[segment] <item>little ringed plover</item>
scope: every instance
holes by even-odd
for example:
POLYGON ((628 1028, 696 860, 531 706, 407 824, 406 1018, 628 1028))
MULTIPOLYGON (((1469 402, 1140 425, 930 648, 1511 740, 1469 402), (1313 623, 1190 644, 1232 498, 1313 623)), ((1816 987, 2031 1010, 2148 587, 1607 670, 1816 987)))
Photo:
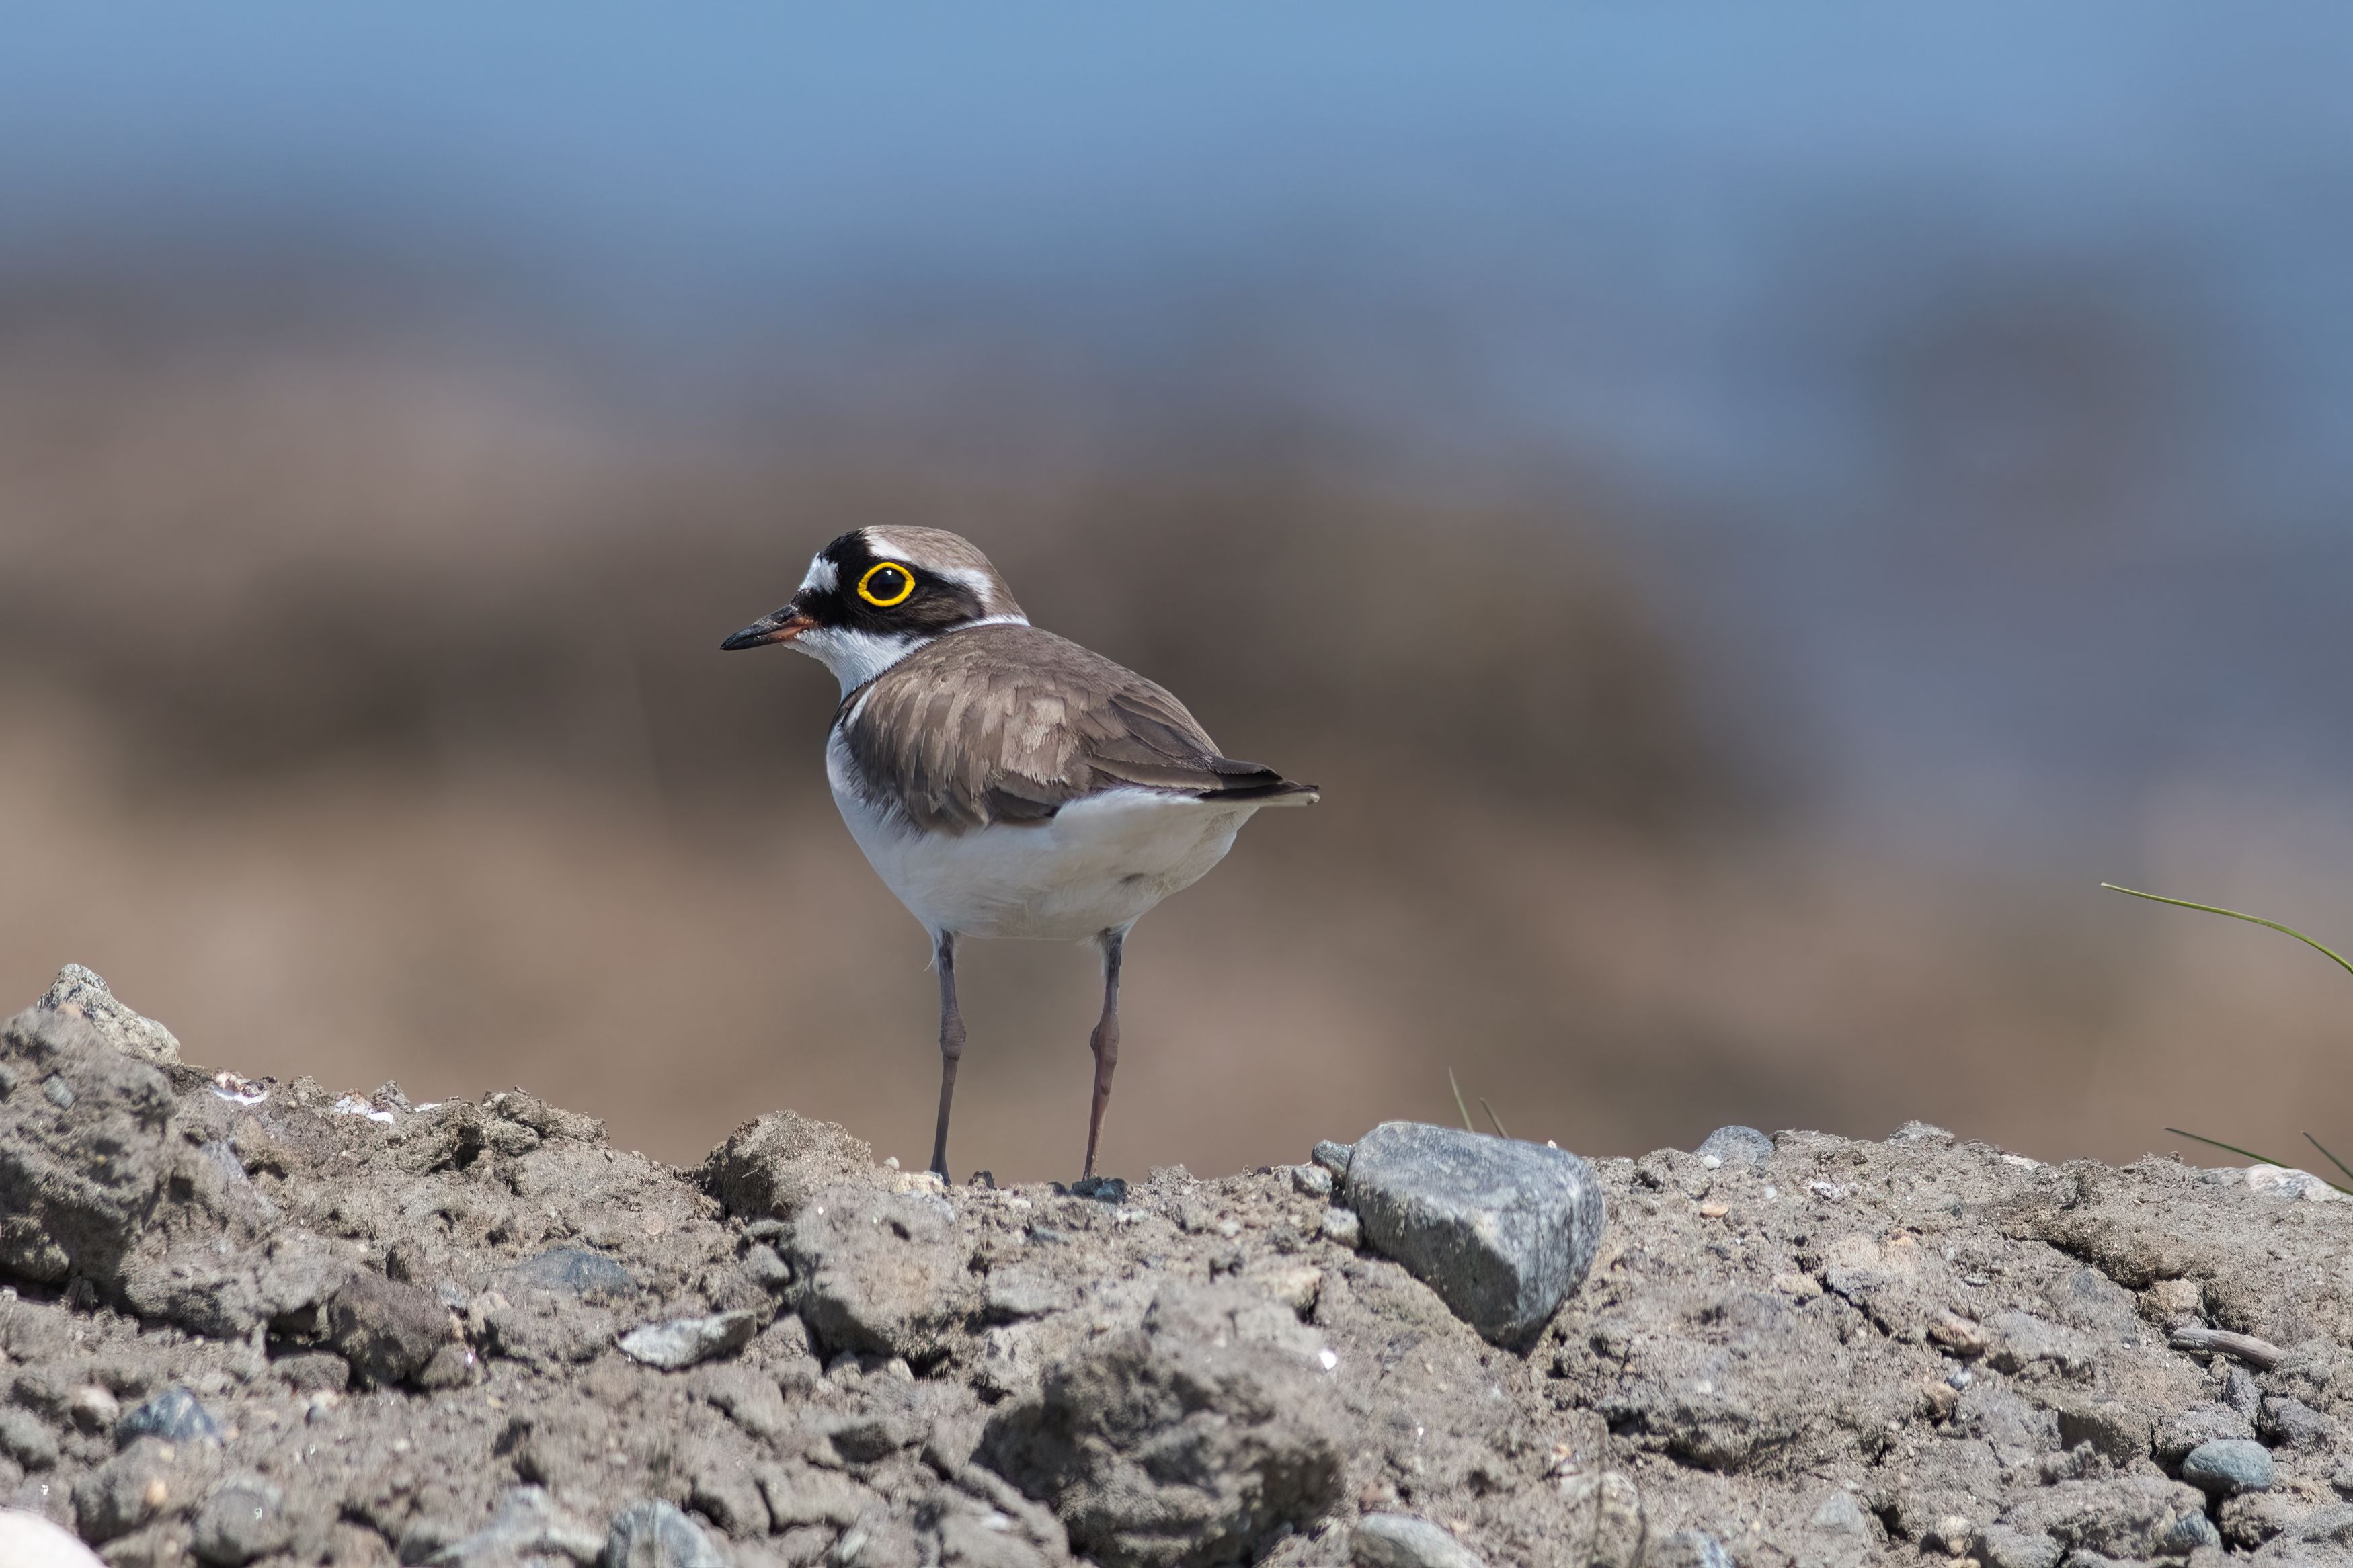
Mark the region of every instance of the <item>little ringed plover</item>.
POLYGON ((1260 764, 1226 758, 1180 701, 1161 687, 1065 638, 1033 627, 985 554, 957 534, 934 529, 891 527, 852 531, 823 547, 788 604, 723 640, 729 651, 783 642, 827 665, 842 690, 826 748, 828 779, 840 813, 874 870, 930 933, 940 983, 942 1079, 931 1170, 945 1181, 949 1111, 965 1033, 956 1001, 954 958, 960 936, 1069 940, 1096 944, 1103 961, 1103 1008, 1091 1038, 1094 1070, 1084 1174, 1092 1177, 1119 1045, 1118 1000, 1124 941, 1135 921, 1165 898, 1199 879, 1226 855, 1241 826, 1261 806, 1314 804, 1319 793, 1260 764))

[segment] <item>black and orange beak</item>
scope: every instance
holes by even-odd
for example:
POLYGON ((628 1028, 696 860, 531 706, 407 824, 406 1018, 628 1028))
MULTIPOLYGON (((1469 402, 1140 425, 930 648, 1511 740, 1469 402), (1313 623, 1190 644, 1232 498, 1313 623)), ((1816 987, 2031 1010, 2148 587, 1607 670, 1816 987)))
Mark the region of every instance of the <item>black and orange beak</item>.
POLYGON ((721 645, 723 650, 732 651, 787 641, 814 627, 817 623, 799 609, 796 600, 725 638, 721 645))

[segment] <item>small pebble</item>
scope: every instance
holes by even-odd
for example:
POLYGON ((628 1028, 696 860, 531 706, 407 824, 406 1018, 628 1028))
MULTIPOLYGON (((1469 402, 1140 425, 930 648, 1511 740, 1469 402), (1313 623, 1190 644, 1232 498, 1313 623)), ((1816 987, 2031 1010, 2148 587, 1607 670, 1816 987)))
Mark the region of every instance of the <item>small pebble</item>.
POLYGON ((174 1385, 153 1396, 121 1417, 114 1429, 118 1445, 127 1445, 140 1436, 150 1436, 174 1443, 202 1439, 220 1439, 221 1429, 212 1415, 186 1387, 174 1385))
POLYGON ((1322 1222, 1322 1234, 1325 1238, 1346 1247, 1356 1248, 1362 1246, 1362 1229, 1360 1218, 1352 1208, 1333 1207, 1325 1209, 1322 1222))
POLYGON ((62 1453, 58 1440, 46 1423, 29 1410, 19 1407, 0 1407, 0 1450, 26 1470, 43 1470, 55 1467, 62 1453))
POLYGON ((215 1491, 205 1502, 193 1522, 193 1552, 200 1562, 220 1568, 235 1568, 287 1547, 292 1532, 284 1515, 282 1495, 279 1489, 256 1479, 234 1481, 215 1491))
POLYGON ((1482 1560, 1435 1522, 1412 1515, 1388 1512, 1366 1513, 1359 1521, 1351 1541, 1351 1560, 1361 1568, 1485 1568, 1482 1560))
POLYGON ((111 1428, 120 1417, 120 1405, 113 1394, 104 1387, 93 1384, 76 1389, 69 1398, 67 1405, 69 1415, 76 1426, 86 1431, 97 1432, 111 1428))
POLYGON ((1977 1528, 1966 1515, 1950 1514, 1936 1518, 1923 1538, 1923 1544, 1932 1550, 1939 1550, 1957 1556, 1965 1552, 1977 1536, 1977 1528))
POLYGON ((741 1310, 702 1317, 686 1318, 643 1325, 619 1337, 618 1348, 633 1360, 666 1370, 680 1370, 719 1355, 733 1354, 749 1342, 758 1327, 753 1312, 741 1310))
POLYGON ((2181 1461, 2181 1479, 2215 1497, 2270 1489, 2275 1479, 2274 1463, 2269 1451, 2257 1442, 2245 1439, 2222 1439, 2205 1443, 2191 1450, 2181 1461))
POLYGON ((1312 1162, 1329 1171, 1336 1182, 1345 1183, 1353 1152, 1353 1145, 1328 1141, 1321 1141, 1314 1145, 1311 1153, 1312 1162))
POLYGON ((1713 1536, 1699 1531, 1683 1531, 1675 1532, 1654 1543, 1641 1560, 1645 1568, 1738 1568, 1730 1552, 1713 1536))
POLYGON ((1113 1176, 1092 1176, 1071 1183, 1068 1190, 1073 1195, 1114 1205, 1124 1203, 1128 1194, 1128 1184, 1124 1178, 1113 1176))
POLYGON ((676 1507, 666 1501, 646 1500, 625 1508, 613 1517, 600 1568, 724 1568, 720 1556, 701 1528, 676 1507))
POLYGON ((1769 1135, 1751 1127, 1733 1125, 1720 1128, 1712 1132, 1701 1142, 1696 1151, 1704 1164, 1712 1158, 1720 1165, 1750 1170, 1762 1168, 1774 1155, 1775 1146, 1769 1135))
POLYGON ((2048 1536, 2038 1532, 2031 1533, 1998 1524, 1982 1531, 1977 1542, 1978 1552, 1985 1568, 2057 1568, 2063 1549, 2048 1536))
POLYGON ((1707 1203, 1700 1205, 1697 1212, 1702 1218, 1722 1218, 1729 1214, 1729 1206, 1722 1203, 1707 1203))
POLYGON ((1302 1194, 1313 1197, 1328 1198, 1335 1190, 1333 1174, 1321 1165, 1311 1163, 1291 1168, 1293 1188, 1302 1194))
POLYGON ((1870 1526, 1859 1501, 1852 1492, 1841 1489, 1831 1493, 1813 1512, 1809 1521, 1810 1528, 1832 1533, 1868 1536, 1870 1526))

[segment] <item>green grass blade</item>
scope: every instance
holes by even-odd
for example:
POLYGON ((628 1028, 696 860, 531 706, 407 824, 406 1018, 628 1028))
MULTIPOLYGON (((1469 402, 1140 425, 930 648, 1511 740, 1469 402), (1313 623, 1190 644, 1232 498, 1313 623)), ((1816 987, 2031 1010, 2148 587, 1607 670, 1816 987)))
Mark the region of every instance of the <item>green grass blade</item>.
POLYGON ((2243 912, 2208 904, 2164 896, 2103 882, 2101 888, 2147 900, 2219 915, 2257 925, 2286 934, 2322 953, 2349 973, 2353 973, 2353 963, 2316 940, 2284 924, 2243 912))
MULTIPOLYGON (((2349 1168, 2314 1136, 2307 1132, 2302 1135, 2349 1179, 2353 1179, 2353 1168, 2349 1168)), ((2331 1186, 2337 1186, 2338 1191, 2353 1191, 2333 1182, 2331 1186)))
MULTIPOLYGON (((2284 1169, 2295 1169, 2284 1162, 2236 1146, 2173 1127, 2166 1127, 2164 1131, 2255 1161, 2260 1163, 2284 1169)), ((2347 1167, 2306 1132, 2306 1139, 2342 1171, 2347 1167)), ((2318 1178, 2335 1190, 2353 1197, 2353 1189, 2325 1178, 2318 1178)), ((2348 1171, 2348 1176, 2353 1176, 2353 1171, 2348 1171)))
POLYGON ((2245 1149, 2180 1129, 2168 1126, 2163 1131, 2245 1157, 2257 1163, 2286 1169, 2291 1167, 2285 1163, 2245 1149))
POLYGON ((1475 1129, 1469 1115, 1466 1104, 1451 1066, 1448 1070, 1449 1082, 1467 1131, 1475 1134, 1475 1129))
POLYGON ((1504 1130, 1492 1106, 1484 1096, 1481 1096, 1480 1101, 1495 1130, 1496 1135, 1501 1138, 1508 1139, 1509 1135, 1504 1130))

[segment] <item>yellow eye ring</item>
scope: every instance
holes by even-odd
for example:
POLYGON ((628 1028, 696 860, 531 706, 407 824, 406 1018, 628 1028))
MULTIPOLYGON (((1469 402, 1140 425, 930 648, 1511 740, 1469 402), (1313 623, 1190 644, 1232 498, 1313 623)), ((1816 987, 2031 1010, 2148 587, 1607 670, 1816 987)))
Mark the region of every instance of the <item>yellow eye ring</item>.
POLYGON ((916 584, 912 571, 903 565, 891 562, 880 562, 868 569, 858 584, 857 592, 861 599, 872 605, 884 608, 894 607, 905 602, 913 594, 916 584), (886 597, 879 595, 871 586, 876 577, 883 573, 898 573, 902 581, 895 595, 886 597))

